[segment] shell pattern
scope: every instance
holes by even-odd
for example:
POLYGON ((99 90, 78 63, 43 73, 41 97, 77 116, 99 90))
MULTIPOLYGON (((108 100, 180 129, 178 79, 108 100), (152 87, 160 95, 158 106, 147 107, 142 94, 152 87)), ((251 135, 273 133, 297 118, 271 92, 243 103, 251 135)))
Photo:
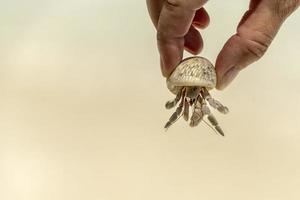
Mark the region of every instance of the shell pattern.
POLYGON ((201 57, 191 57, 182 61, 176 68, 167 80, 167 86, 172 93, 177 94, 178 90, 183 86, 196 86, 205 87, 210 90, 216 86, 216 74, 215 69, 212 63, 205 58, 201 57))

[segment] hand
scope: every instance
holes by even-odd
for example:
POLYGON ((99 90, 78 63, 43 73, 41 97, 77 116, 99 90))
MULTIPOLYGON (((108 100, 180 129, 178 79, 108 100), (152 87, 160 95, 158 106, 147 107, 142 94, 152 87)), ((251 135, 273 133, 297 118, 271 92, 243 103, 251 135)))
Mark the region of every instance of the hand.
MULTIPOLYGON (((282 24, 289 15, 298 8, 300 4, 300 0, 251 0, 248 11, 243 16, 237 28, 237 32, 227 41, 217 58, 215 66, 218 80, 217 85, 217 89, 223 89, 235 78, 240 71, 263 56, 273 40, 282 24)), ((203 46, 203 42, 200 34, 196 28, 205 28, 209 23, 209 17, 203 6, 208 0, 147 0, 148 9, 153 22, 157 30, 157 43, 161 58, 161 66, 163 75, 167 77, 182 59, 184 49, 193 54, 198 54, 201 50, 203 46)))
POLYGON ((183 50, 185 49, 193 54, 198 54, 201 50, 203 46, 203 42, 200 34, 196 28, 205 28, 209 23, 209 17, 206 11, 202 7, 207 0, 147 0, 148 10, 154 25, 157 30, 157 43, 161 58, 161 68, 164 76, 168 77, 173 70, 183 58, 183 50))

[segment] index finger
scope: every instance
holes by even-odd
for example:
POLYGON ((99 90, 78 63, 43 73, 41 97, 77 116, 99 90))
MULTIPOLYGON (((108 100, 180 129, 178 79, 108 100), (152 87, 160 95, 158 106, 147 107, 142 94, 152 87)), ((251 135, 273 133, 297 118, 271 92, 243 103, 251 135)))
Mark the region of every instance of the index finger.
POLYGON ((203 6, 208 0, 166 0, 163 6, 159 19, 157 29, 157 40, 159 52, 160 51, 162 72, 164 76, 168 76, 173 70, 178 63, 182 60, 184 47, 184 37, 188 32, 191 26, 194 17, 197 10, 203 6))

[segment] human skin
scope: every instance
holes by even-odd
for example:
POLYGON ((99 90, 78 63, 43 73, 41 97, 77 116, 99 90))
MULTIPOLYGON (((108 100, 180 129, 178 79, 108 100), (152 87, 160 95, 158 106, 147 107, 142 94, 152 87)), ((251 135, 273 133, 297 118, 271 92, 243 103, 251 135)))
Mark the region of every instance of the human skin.
MULTIPOLYGON (((287 18, 293 12, 300 6, 300 0, 250 0, 249 9, 246 11, 239 24, 234 35, 227 41, 217 57, 215 65, 218 80, 216 88, 221 90, 228 86, 241 70, 248 66, 262 57, 267 50, 276 35, 282 24, 287 18)), ((183 51, 185 50, 195 55, 201 52, 203 46, 203 42, 201 35, 197 29, 201 29, 206 28, 209 24, 209 15, 203 7, 208 0, 147 0, 148 10, 153 23, 157 31, 157 43, 160 56, 162 74, 167 78, 183 58, 183 51)))

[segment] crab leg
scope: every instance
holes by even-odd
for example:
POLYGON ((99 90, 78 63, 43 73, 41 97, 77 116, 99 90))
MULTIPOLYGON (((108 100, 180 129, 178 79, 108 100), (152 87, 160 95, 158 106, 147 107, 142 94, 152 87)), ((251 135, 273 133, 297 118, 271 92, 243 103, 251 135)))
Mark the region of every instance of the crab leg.
POLYGON ((176 104, 180 101, 183 91, 183 89, 181 89, 176 96, 175 99, 171 100, 167 102, 166 103, 165 105, 166 109, 170 109, 176 106, 176 104))
POLYGON ((193 127, 197 126, 201 121, 202 120, 204 115, 201 109, 201 105, 200 101, 196 101, 194 105, 195 105, 194 107, 194 111, 191 117, 190 126, 193 127))
POLYGON ((199 96, 199 99, 198 100, 201 104, 201 108, 203 115, 209 115, 211 112, 204 98, 203 98, 199 96))
POLYGON ((189 103, 187 99, 185 98, 184 102, 184 106, 183 117, 185 121, 188 121, 189 117, 189 103))
POLYGON ((215 117, 211 114, 209 116, 208 114, 208 119, 211 124, 213 125, 217 132, 223 136, 225 136, 224 132, 223 131, 219 125, 218 122, 215 117))
POLYGON ((215 131, 223 136, 224 136, 224 132, 223 131, 219 125, 216 119, 212 113, 211 112, 205 100, 206 99, 204 99, 200 97, 198 101, 203 103, 200 104, 202 105, 201 109, 204 116, 206 115, 209 117, 207 117, 209 121, 212 125, 213 126, 215 131))
POLYGON ((229 111, 227 107, 222 105, 220 102, 212 98, 207 89, 205 88, 203 88, 201 94, 202 92, 203 98, 205 98, 207 100, 210 105, 211 106, 216 109, 223 114, 227 114, 229 111))
POLYGON ((183 110, 183 108, 185 97, 185 93, 186 92, 182 93, 181 100, 179 105, 176 110, 171 116, 168 121, 165 125, 164 128, 167 129, 178 119, 179 119, 183 110))

